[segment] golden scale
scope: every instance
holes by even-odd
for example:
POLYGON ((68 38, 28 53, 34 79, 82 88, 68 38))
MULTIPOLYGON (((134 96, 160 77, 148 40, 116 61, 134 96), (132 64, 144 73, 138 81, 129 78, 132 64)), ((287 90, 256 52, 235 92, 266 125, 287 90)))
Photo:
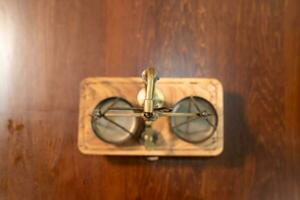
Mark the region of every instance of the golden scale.
POLYGON ((104 77, 88 78, 82 81, 80 89, 80 105, 79 124, 78 145, 81 152, 85 154, 98 155, 141 156, 147 156, 149 160, 155 160, 162 156, 215 156, 220 154, 223 149, 223 134, 224 130, 223 123, 223 91, 221 83, 217 79, 194 78, 159 78, 154 68, 146 68, 142 74, 142 78, 133 77, 131 78, 112 78, 104 77))

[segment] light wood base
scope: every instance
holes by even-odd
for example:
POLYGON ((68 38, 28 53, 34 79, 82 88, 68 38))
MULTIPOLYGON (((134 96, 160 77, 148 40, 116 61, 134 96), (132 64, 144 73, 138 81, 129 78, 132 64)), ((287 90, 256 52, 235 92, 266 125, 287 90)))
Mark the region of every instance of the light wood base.
POLYGON ((78 145, 81 152, 85 154, 110 155, 147 156, 215 156, 220 154, 223 149, 223 134, 224 130, 223 121, 223 91, 221 83, 214 79, 190 78, 162 78, 156 83, 156 87, 163 92, 167 106, 173 105, 181 99, 187 96, 200 96, 211 102, 214 106, 218 114, 219 120, 217 130, 211 138, 202 143, 196 144, 191 144, 180 139, 170 131, 167 117, 161 117, 153 123, 153 128, 159 132, 160 136, 156 147, 150 150, 146 150, 142 144, 138 144, 130 146, 117 146, 103 142, 93 133, 91 126, 91 118, 89 115, 100 101, 106 98, 114 96, 119 96, 124 98, 137 107, 137 95, 140 89, 144 87, 141 78, 100 78, 88 78, 82 81, 80 89, 80 105, 79 124, 78 145))

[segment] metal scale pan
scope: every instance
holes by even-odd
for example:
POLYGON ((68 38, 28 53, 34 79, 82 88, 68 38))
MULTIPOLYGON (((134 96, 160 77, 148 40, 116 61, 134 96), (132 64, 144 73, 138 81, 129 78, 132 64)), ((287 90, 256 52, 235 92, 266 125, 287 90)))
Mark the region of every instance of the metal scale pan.
POLYGON ((91 124, 93 130, 97 137, 105 142, 113 144, 123 144, 127 142, 131 139, 136 136, 139 131, 141 124, 139 118, 130 115, 125 117, 123 116, 106 116, 103 114, 119 113, 118 108, 123 108, 122 112, 125 114, 131 114, 135 112, 132 105, 128 101, 123 98, 119 97, 111 97, 103 100, 96 106, 92 114, 91 124))
POLYGON ((192 143, 197 143, 204 142, 212 136, 216 130, 218 123, 218 118, 217 113, 214 107, 210 102, 203 98, 198 96, 190 96, 192 97, 187 97, 183 99, 176 103, 174 107, 172 112, 177 113, 200 113, 196 116, 172 116, 169 118, 170 122, 170 127, 172 132, 181 139, 187 142, 192 143))

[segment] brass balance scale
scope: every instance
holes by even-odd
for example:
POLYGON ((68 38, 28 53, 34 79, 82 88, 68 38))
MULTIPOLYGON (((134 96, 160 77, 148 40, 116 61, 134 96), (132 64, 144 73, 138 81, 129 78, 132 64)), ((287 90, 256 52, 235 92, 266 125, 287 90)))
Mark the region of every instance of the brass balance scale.
POLYGON ((84 79, 81 84, 79 124, 78 145, 81 152, 85 154, 108 155, 147 156, 152 159, 156 159, 160 156, 215 156, 220 154, 223 149, 223 91, 221 83, 215 79, 193 78, 163 78, 159 80, 157 73, 154 68, 146 68, 142 74, 142 78, 133 77, 131 78, 113 78, 101 77, 84 79))

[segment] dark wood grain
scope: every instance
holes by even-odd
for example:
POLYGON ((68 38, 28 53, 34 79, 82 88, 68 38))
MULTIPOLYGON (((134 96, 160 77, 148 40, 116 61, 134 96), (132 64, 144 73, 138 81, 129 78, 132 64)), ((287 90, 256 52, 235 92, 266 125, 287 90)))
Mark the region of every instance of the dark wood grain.
POLYGON ((0 0, 0 199, 191 199, 300 199, 300 149, 299 138, 300 130, 299 63, 300 47, 299 0, 231 1, 150 1, 72 0, 68 1, 56 0, 43 1, 39 0, 0 0), (92 76, 138 76, 144 67, 150 65, 156 67, 162 76, 212 77, 217 78, 223 83, 225 94, 225 149, 223 154, 216 158, 194 159, 182 158, 165 158, 153 163, 141 158, 87 156, 80 154, 77 148, 77 136, 79 93, 79 82, 84 78, 92 76))

